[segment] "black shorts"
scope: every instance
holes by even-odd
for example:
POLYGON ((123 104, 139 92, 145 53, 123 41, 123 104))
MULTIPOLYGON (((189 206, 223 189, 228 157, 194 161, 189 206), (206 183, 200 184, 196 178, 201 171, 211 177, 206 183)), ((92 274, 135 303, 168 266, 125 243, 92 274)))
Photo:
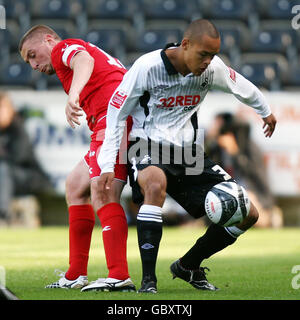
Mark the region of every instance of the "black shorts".
POLYGON ((202 217, 206 214, 204 204, 206 195, 214 185, 226 181, 230 182, 231 181, 236 182, 222 168, 211 160, 205 155, 204 156, 203 170, 201 174, 195 175, 187 175, 185 169, 186 168, 185 164, 175 164, 151 163, 152 156, 151 153, 148 149, 146 154, 140 155, 139 158, 142 161, 136 162, 134 158, 128 159, 128 171, 130 182, 132 189, 132 198, 134 203, 141 204, 143 201, 143 195, 136 179, 137 175, 137 171, 140 171, 152 165, 161 168, 164 172, 167 178, 167 193, 178 203, 192 216, 196 218, 202 217))

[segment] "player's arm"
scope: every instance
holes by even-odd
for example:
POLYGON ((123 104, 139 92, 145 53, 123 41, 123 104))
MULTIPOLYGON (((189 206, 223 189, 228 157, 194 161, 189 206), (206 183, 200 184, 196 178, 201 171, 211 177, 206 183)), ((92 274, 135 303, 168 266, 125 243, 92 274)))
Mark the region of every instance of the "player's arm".
POLYGON ((79 96, 81 92, 85 86, 88 82, 90 78, 94 68, 94 58, 86 51, 78 51, 72 58, 70 62, 70 67, 73 71, 73 76, 71 86, 69 92, 66 108, 65 110, 66 114, 67 120, 71 127, 73 128, 75 127, 74 123, 80 125, 79 117, 83 115, 82 110, 79 104, 79 96))
POLYGON ((104 194, 106 189, 110 189, 110 186, 114 178, 114 168, 116 161, 117 154, 119 150, 125 127, 127 118, 138 104, 140 96, 142 96, 145 89, 145 83, 146 73, 144 64, 139 62, 139 59, 125 75, 122 81, 111 97, 108 108, 105 135, 104 141, 97 159, 98 164, 101 170, 101 176, 99 180, 99 190, 104 194))
POLYGON ((276 123, 276 119, 271 110, 270 107, 261 91, 251 82, 245 78, 240 74, 232 69, 226 66, 220 58, 216 56, 213 60, 212 64, 214 71, 214 76, 212 86, 212 88, 233 94, 238 100, 247 105, 255 109, 258 115, 260 115, 264 123, 263 127, 265 136, 267 137, 271 137, 275 129, 276 123))

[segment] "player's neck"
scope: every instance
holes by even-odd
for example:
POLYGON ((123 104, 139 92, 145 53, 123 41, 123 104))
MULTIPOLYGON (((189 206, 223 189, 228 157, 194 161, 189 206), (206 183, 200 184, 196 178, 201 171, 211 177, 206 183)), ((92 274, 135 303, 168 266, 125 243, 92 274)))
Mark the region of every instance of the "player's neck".
POLYGON ((174 67, 181 75, 185 76, 190 73, 190 71, 185 64, 183 58, 182 54, 183 54, 181 47, 177 47, 179 48, 169 49, 168 49, 165 51, 167 56, 174 67))

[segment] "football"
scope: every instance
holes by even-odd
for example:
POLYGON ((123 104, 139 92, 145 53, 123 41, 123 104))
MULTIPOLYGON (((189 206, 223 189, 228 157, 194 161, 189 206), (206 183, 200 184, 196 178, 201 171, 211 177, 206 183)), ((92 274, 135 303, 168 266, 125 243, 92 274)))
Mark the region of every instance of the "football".
POLYGON ((246 190, 241 186, 233 182, 223 182, 216 185, 207 193, 205 201, 205 207, 206 213, 209 219, 214 223, 225 227, 230 226, 237 224, 243 220, 248 214, 250 209, 250 201, 247 194, 246 190))

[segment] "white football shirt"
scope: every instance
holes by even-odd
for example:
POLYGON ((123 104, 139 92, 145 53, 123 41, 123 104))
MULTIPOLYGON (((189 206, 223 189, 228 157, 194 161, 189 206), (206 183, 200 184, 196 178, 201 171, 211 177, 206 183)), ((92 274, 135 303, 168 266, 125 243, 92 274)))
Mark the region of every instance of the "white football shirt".
MULTIPOLYGON (((271 114, 270 108, 264 96, 257 87, 238 73, 224 64, 219 57, 215 56, 203 74, 196 76, 191 73, 185 76, 181 75, 170 62, 164 50, 160 49, 143 55, 137 60, 125 75, 122 81, 112 96, 108 107, 107 118, 107 125, 104 141, 98 156, 98 163, 102 172, 113 172, 117 154, 122 137, 126 118, 131 114, 133 121, 133 126, 130 135, 133 138, 139 137, 144 139, 148 139, 165 144, 174 144, 178 146, 191 145, 195 138, 195 131, 198 127, 198 112, 208 91, 214 89, 233 94, 241 102, 250 106, 263 118, 271 114)), ((175 48, 175 44, 165 47, 170 49, 175 48)))

